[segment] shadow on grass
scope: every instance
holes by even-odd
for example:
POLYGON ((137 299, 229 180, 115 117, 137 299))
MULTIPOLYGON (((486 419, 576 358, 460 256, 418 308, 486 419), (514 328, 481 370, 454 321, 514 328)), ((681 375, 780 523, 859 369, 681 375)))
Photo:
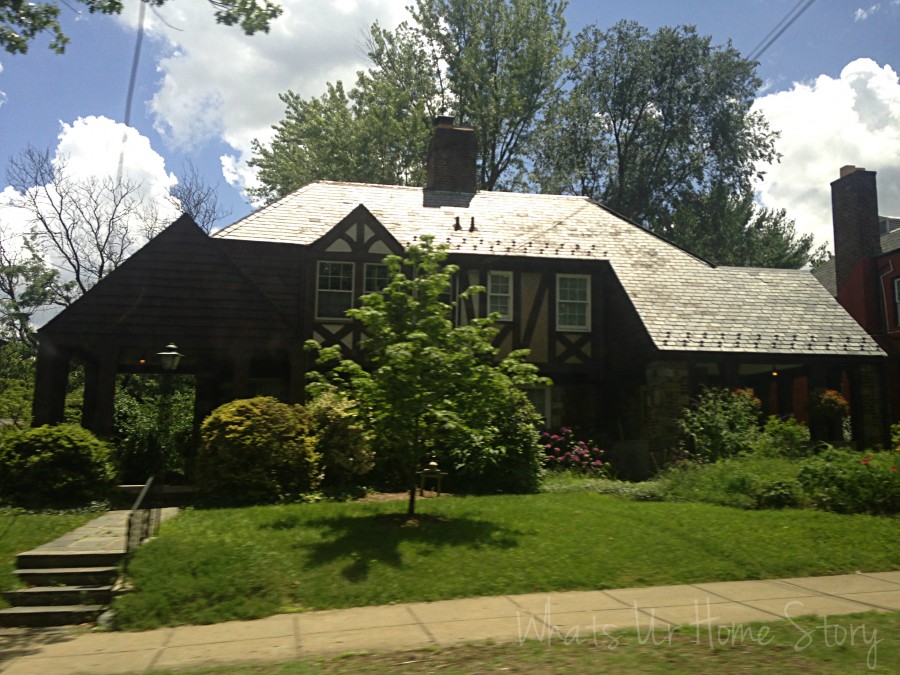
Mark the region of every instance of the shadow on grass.
MULTIPOLYGON (((316 567, 339 561, 350 561, 340 572, 350 582, 361 582, 367 578, 372 565, 385 564, 395 567, 403 567, 400 545, 407 543, 424 546, 421 555, 429 555, 431 551, 446 547, 511 549, 519 546, 518 539, 523 533, 488 521, 463 517, 419 516, 412 518, 399 514, 377 514, 359 517, 342 516, 306 521, 303 526, 322 530, 322 541, 309 544, 298 544, 297 548, 308 549, 307 567, 316 567)), ((284 528, 287 523, 272 523, 274 527, 284 528)))

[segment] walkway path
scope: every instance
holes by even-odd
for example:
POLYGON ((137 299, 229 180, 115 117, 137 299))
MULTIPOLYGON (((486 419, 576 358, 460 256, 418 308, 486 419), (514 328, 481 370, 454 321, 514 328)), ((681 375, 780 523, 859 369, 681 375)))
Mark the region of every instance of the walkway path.
POLYGON ((4 675, 50 675, 85 672, 92 673, 144 672, 153 669, 179 669, 239 662, 288 660, 316 655, 363 651, 389 651, 481 641, 514 642, 522 638, 562 640, 577 629, 584 638, 595 632, 640 628, 643 633, 664 633, 672 625, 697 624, 704 632, 714 625, 783 620, 804 615, 832 616, 871 610, 900 611, 900 571, 760 581, 724 582, 615 590, 515 595, 277 615, 262 620, 158 629, 141 633, 40 631, 8 630, 0 633, 0 672, 4 675))

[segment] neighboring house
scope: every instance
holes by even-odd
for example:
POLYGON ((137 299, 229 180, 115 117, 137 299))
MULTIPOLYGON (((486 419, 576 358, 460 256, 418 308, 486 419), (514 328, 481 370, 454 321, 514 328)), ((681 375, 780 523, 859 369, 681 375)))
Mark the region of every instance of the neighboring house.
MULTIPOLYGON (((154 354, 171 341, 185 354, 183 370, 196 376, 198 417, 230 398, 264 394, 301 401, 309 357, 302 344, 310 338, 355 349, 361 338, 360 328, 343 314, 362 293, 380 289, 385 281, 382 259, 429 235, 449 247, 450 261, 460 266, 454 294, 475 283, 487 291, 458 309, 457 322, 494 311, 500 313, 498 343, 503 350, 530 348, 532 361, 555 382, 553 388, 529 392, 550 426, 571 425, 595 433, 622 456, 619 465, 634 476, 648 471, 649 452, 671 447, 677 418, 701 385, 753 387, 769 413, 804 416, 808 392, 817 387, 846 388, 852 403, 881 397, 883 352, 807 271, 716 267, 584 197, 475 191, 475 134, 439 117, 429 157, 427 188, 315 181, 209 237, 184 216, 42 329, 34 413, 38 423, 61 420, 65 380, 71 358, 86 363, 85 425, 102 432, 111 427, 115 373, 158 370, 154 354)), ((853 430, 863 442, 881 442, 887 429, 878 409, 854 404, 853 430)))
POLYGON ((891 422, 900 422, 900 219, 878 215, 876 172, 846 165, 840 171, 840 178, 831 184, 835 253, 835 257, 814 270, 813 274, 838 301, 875 340, 888 355, 884 375, 887 385, 886 413, 891 422))

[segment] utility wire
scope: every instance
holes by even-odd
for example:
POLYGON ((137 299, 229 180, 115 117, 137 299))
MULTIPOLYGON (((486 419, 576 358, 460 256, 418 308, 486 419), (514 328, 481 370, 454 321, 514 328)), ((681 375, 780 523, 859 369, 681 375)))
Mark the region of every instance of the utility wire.
POLYGON ((793 7, 783 19, 770 31, 750 53, 747 57, 748 60, 753 61, 758 59, 813 3, 814 5, 815 0, 798 0, 797 4, 793 7))
POLYGON ((139 4, 140 8, 139 12, 138 27, 135 46, 126 98, 124 122, 126 128, 123 133, 122 144, 118 165, 117 178, 117 185, 121 185, 123 170, 125 147, 127 142, 128 128, 130 125, 130 119, 133 97, 137 74, 144 31, 144 25, 146 10, 146 3, 142 0, 139 4))

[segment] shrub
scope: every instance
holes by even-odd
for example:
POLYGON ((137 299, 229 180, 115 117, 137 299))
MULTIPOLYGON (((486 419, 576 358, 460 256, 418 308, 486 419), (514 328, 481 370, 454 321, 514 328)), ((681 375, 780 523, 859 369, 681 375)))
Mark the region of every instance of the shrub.
POLYGON ((607 475, 609 471, 609 464, 604 459, 605 452, 597 447, 591 442, 576 439, 573 431, 569 428, 563 427, 558 433, 542 432, 541 439, 544 450, 544 461, 546 468, 553 470, 573 470, 592 475, 607 475))
POLYGON ((808 428, 792 417, 780 418, 770 415, 763 428, 762 433, 758 435, 752 448, 753 452, 763 456, 781 456, 791 458, 805 457, 810 451, 810 434, 808 428))
POLYGON ((900 447, 900 422, 891 425, 891 431, 892 447, 896 449, 900 447))
POLYGON ((526 395, 514 385, 496 380, 493 384, 503 389, 503 394, 492 398, 492 406, 481 410, 477 425, 453 425, 448 434, 448 444, 437 453, 441 468, 449 468, 451 483, 456 490, 477 494, 506 493, 534 493, 539 490, 542 476, 542 448, 539 442, 538 425, 541 419, 526 395))
POLYGON ((161 467, 166 471, 166 483, 185 478, 195 447, 193 436, 193 413, 194 397, 192 391, 182 390, 173 392, 170 402, 171 407, 168 434, 165 439, 160 422, 160 395, 155 393, 141 398, 121 388, 116 392, 114 414, 114 459, 122 482, 143 484, 149 476, 158 474, 161 467))
POLYGON ((730 390, 714 388, 705 389, 693 406, 685 409, 682 417, 678 423, 681 434, 680 448, 696 460, 702 462, 712 462, 751 451, 760 433, 758 421, 762 404, 749 389, 730 390))
POLYGON ((321 457, 323 480, 323 487, 342 490, 356 487, 362 477, 372 470, 374 463, 374 455, 363 421, 359 418, 357 405, 354 401, 334 390, 325 390, 306 406, 315 439, 315 449, 321 457))
POLYGON ((797 479, 799 464, 786 458, 749 455, 724 460, 711 464, 682 463, 668 470, 661 478, 667 500, 705 502, 747 509, 795 507, 803 505, 803 493, 797 479))
POLYGON ((283 403, 272 397, 258 397, 233 401, 217 408, 204 421, 201 428, 201 444, 198 454, 198 489, 207 502, 222 505, 244 505, 289 500, 314 490, 318 484, 320 455, 315 451, 315 439, 311 434, 309 416, 302 407, 283 403))
POLYGON ((831 448, 816 456, 805 461, 798 475, 799 482, 817 508, 842 513, 892 514, 900 512, 900 452, 877 452, 869 454, 831 448))
POLYGON ((44 426, 4 436, 0 448, 0 496, 10 504, 30 508, 85 506, 91 502, 106 499, 114 483, 115 472, 111 459, 111 449, 88 431, 76 425, 65 424, 57 426, 44 426))

